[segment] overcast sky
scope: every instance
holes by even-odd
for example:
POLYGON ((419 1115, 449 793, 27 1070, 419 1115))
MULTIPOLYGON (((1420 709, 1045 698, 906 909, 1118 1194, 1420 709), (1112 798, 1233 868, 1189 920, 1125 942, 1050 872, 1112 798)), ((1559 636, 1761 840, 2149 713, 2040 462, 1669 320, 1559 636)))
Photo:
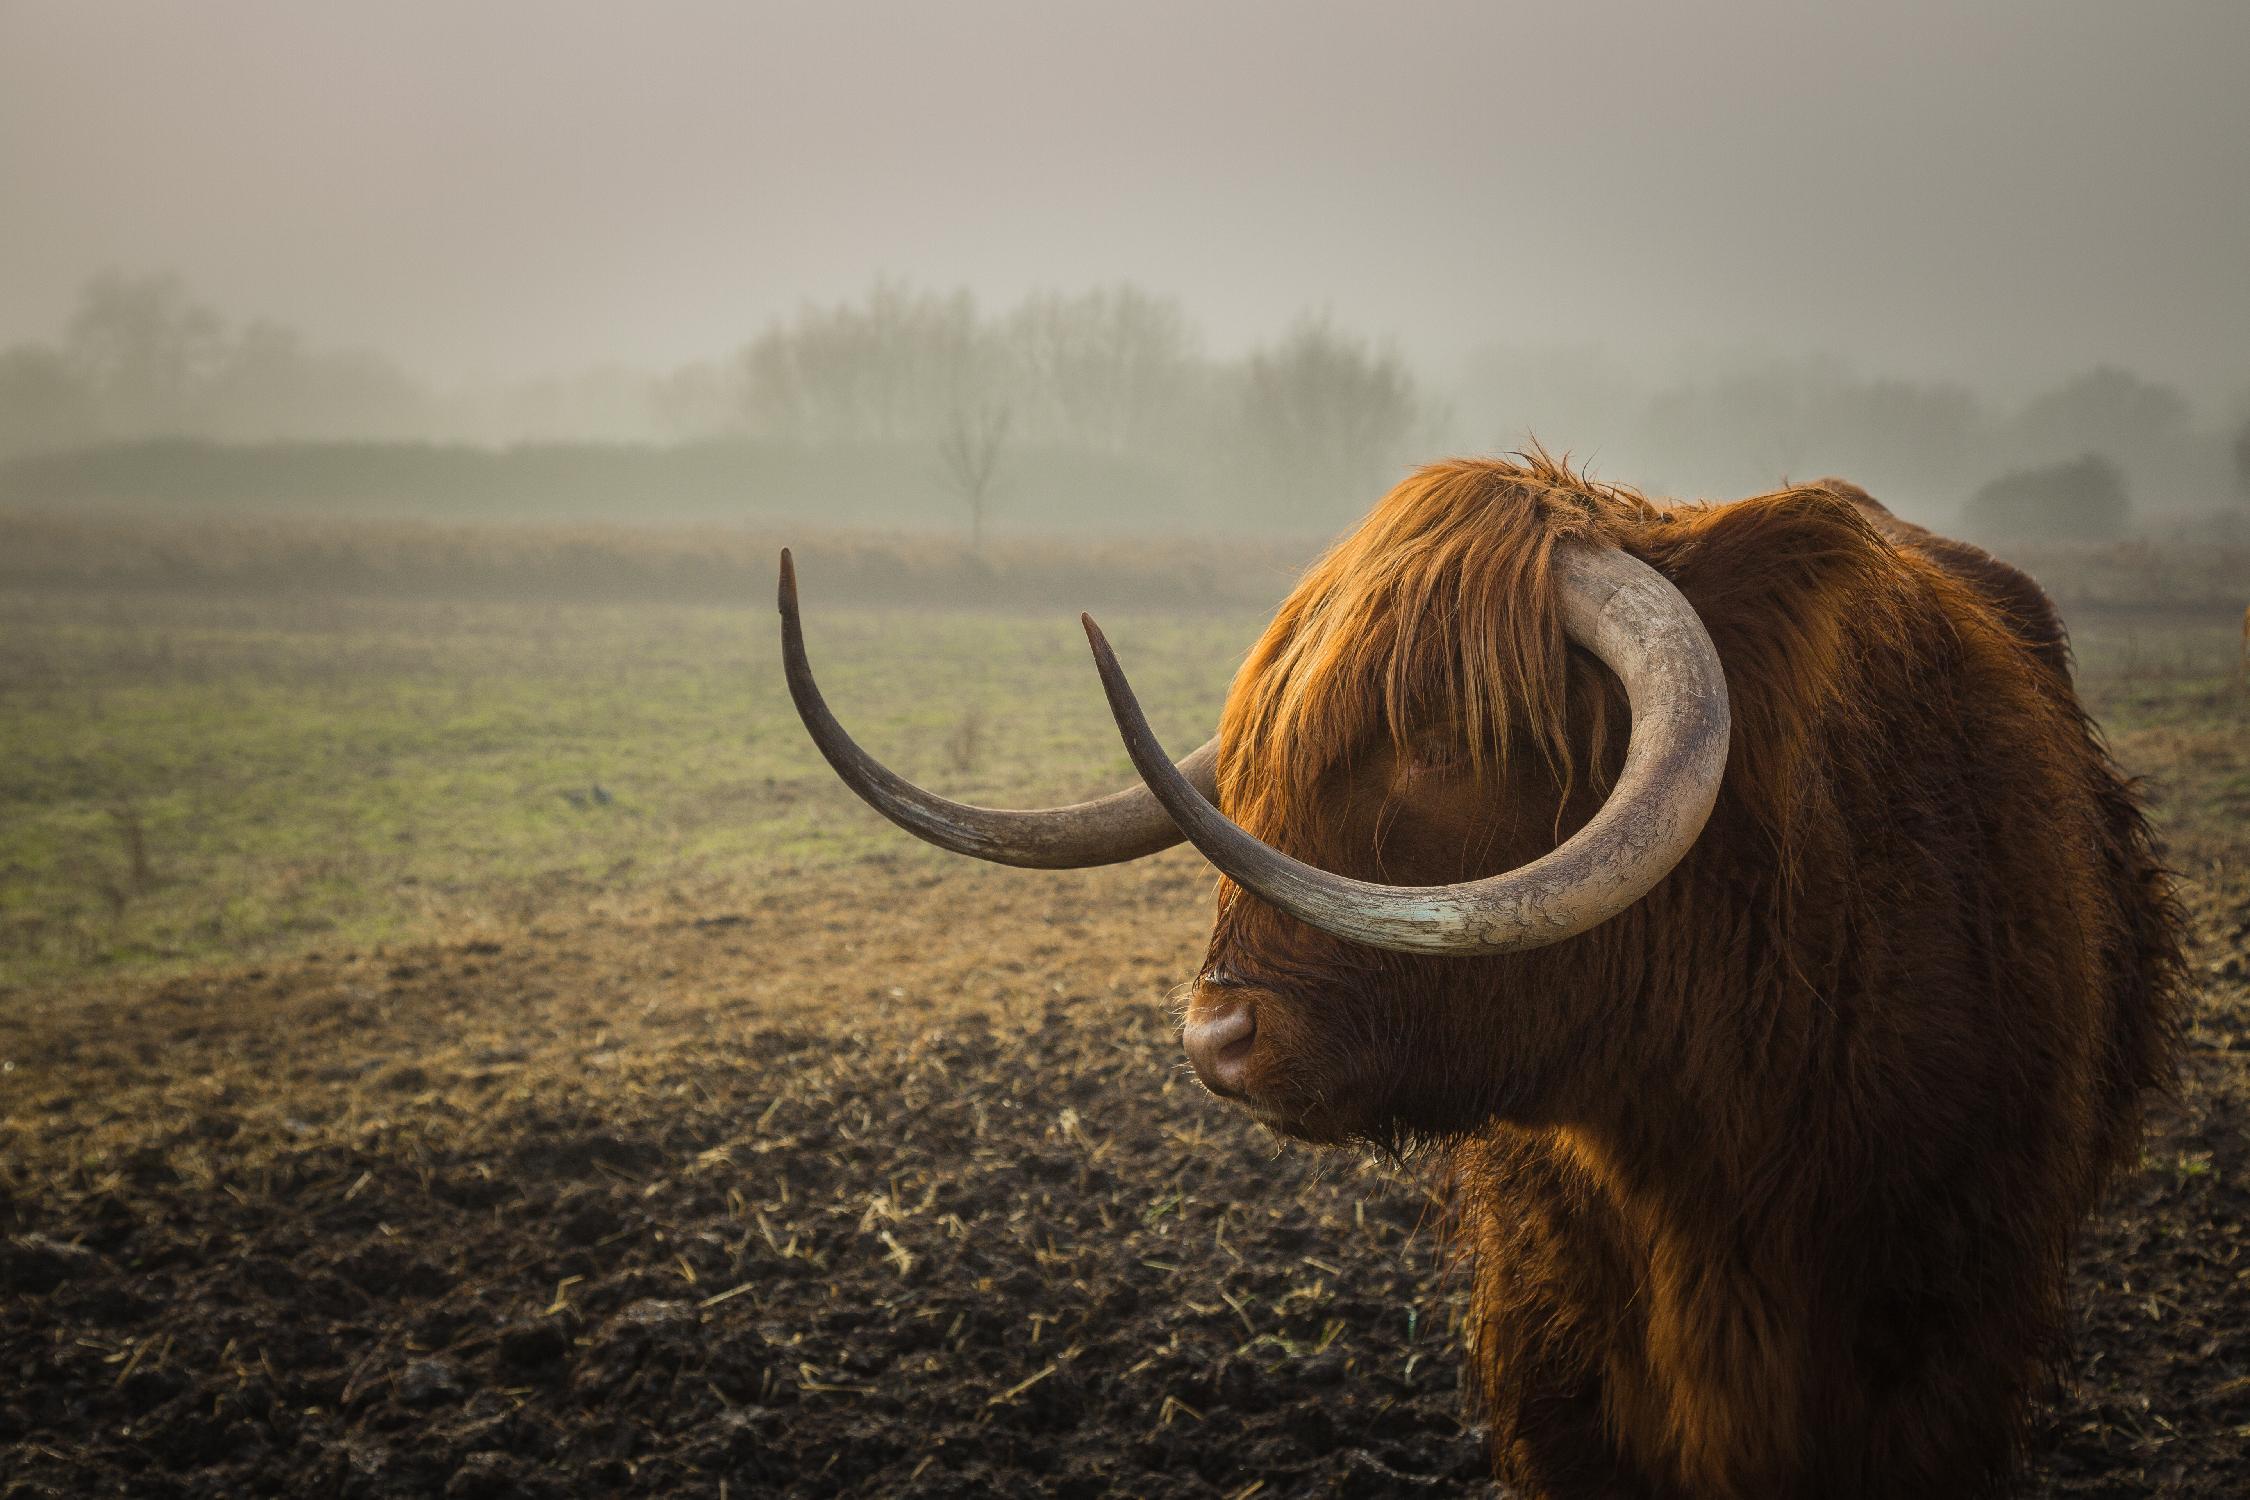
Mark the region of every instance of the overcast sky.
POLYGON ((227 313, 282 316, 327 342, 379 345, 438 378, 483 378, 614 360, 656 365, 723 352, 803 301, 854 298, 885 274, 1006 303, 1029 289, 1130 280, 1179 297, 1224 354, 1316 307, 1436 363, 1485 341, 1589 346, 1674 369, 1689 352, 1836 352, 1869 369, 2027 386, 2109 358, 2222 402, 2250 392, 2250 0, 1827 4, 1266 4, 940 0, 912 4, 166 3, 0 0, 0 342, 54 335, 78 283, 95 268, 177 269, 227 313))

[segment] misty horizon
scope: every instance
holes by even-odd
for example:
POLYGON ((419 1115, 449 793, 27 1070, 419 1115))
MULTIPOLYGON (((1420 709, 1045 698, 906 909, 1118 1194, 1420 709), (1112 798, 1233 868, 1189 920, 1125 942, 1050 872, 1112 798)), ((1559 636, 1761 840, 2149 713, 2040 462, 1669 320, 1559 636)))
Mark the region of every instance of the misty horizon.
POLYGON ((2250 499, 2250 9, 2188 0, 2125 12, 2091 0, 1810 14, 1758 0, 1701 8, 1158 4, 1118 13, 989 0, 954 7, 677 4, 625 14, 586 4, 336 9, 228 0, 205 7, 12 5, 0 19, 0 399, 0 503, 266 506, 544 515, 813 517, 926 530, 1332 530, 1420 461, 1539 445, 1648 493, 1723 498, 1838 473, 1918 519, 1999 539, 2243 533, 2250 499), (497 467, 478 455, 105 455, 152 437, 234 444, 593 445, 497 467), (24 460, 90 450, 77 470, 24 460))
POLYGON ((177 275, 103 275, 86 282, 57 340, 0 347, 0 504, 137 506, 638 518, 815 517, 859 525, 1018 531, 1325 530, 1345 522, 1411 467, 1436 457, 1544 448, 1648 493, 1724 498, 1836 472, 1866 484, 1907 516, 2000 539, 2109 539, 2152 526, 2238 535, 2250 424, 2230 437, 2175 387, 2109 363, 2074 372, 2015 403, 1960 383, 1887 380, 1821 356, 1704 365, 1669 383, 1597 354, 1484 348, 1448 381, 1418 370, 1390 345, 1320 316, 1301 316, 1239 358, 1214 358, 1202 329, 1178 303, 1126 283, 996 307, 899 283, 769 324, 723 357, 650 372, 617 367, 484 387, 435 388, 380 351, 324 349, 284 323, 214 309, 177 275), (140 447, 155 438, 249 445, 242 455, 140 447), (512 451, 486 459, 429 452, 431 444, 512 451))
POLYGON ((14 211, 0 227, 0 345, 47 338, 87 274, 175 269, 218 307, 289 323, 319 345, 380 350, 439 387, 487 385, 610 366, 653 370, 716 357, 801 308, 855 300, 883 277, 1004 307, 1033 294, 1129 283, 1181 304, 1219 358, 1240 358, 1308 312, 1386 343, 1440 385, 1490 345, 1598 359, 1670 382, 1705 367, 1826 356, 1874 377, 1963 383, 2010 401, 2105 362, 2175 386, 2219 421, 2250 400, 2250 196, 2240 144, 2250 137, 2250 13, 2228 4, 1887 7, 1881 14, 1803 15, 1769 5, 1505 15, 1477 6, 1151 7, 1099 14, 991 1, 970 7, 677 6, 629 15, 588 7, 9 7, 0 25, 0 178, 14 211))
POLYGON ((1211 338, 1198 309, 1165 289, 1126 278, 1098 284, 1034 286, 1017 298, 993 300, 965 284, 944 285, 902 272, 878 271, 863 286, 830 298, 803 297, 757 323, 714 331, 710 347, 675 361, 638 362, 615 354, 537 368, 445 375, 381 340, 340 342, 261 306, 219 306, 203 295, 204 289, 170 266, 117 264, 90 267, 44 319, 0 339, 0 347, 53 347, 63 341, 91 295, 105 285, 171 286, 190 305, 232 330, 277 332, 324 357, 375 362, 444 400, 496 391, 597 384, 605 380, 656 378, 730 363, 761 337, 889 295, 966 301, 982 315, 1002 316, 1027 303, 1126 292, 1158 300, 1182 314, 1197 353, 1223 360, 1249 359, 1306 323, 1331 327, 1384 357, 1399 359, 1435 390, 1456 390, 1500 364, 1558 371, 1568 380, 1624 379, 1650 387, 1728 379, 1748 371, 1815 370, 1855 379, 1954 386, 1999 405, 2023 402, 2072 378, 2100 370, 2120 370, 2180 392, 2195 425, 2223 425, 2250 413, 2250 357, 2241 390, 2199 394, 2168 369, 2136 366, 2122 358, 2101 354, 2015 382, 1885 368, 1838 349, 1684 345, 1663 356, 1632 360, 1600 341, 1527 342, 1496 336, 1467 346, 1451 361, 1419 357, 1391 331, 1341 320, 1328 303, 1299 307, 1269 327, 1246 330, 1239 347, 1211 338))

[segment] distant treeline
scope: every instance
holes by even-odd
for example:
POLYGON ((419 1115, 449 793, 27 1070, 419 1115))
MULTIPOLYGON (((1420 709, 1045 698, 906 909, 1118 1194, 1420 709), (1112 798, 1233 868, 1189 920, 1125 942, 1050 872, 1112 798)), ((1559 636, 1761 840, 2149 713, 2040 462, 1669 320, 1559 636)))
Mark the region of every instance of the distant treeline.
POLYGON ((202 594, 235 597, 311 596, 609 604, 629 603, 766 604, 773 600, 780 547, 792 547, 809 590, 822 600, 924 607, 1149 608, 1176 611, 1274 605, 1312 554, 1312 544, 1189 544, 1181 541, 1001 540, 974 551, 955 538, 805 528, 785 531, 715 526, 523 525, 489 526, 411 522, 92 518, 43 514, 0 514, 0 588, 202 594))
POLYGON ((1007 534, 1150 531, 1328 533, 1350 523, 1412 463, 1458 453, 1510 452, 1534 440, 1652 494, 1728 498, 1830 473, 1853 479, 1911 518, 1997 542, 2196 533, 2223 541, 2250 530, 2250 412, 2201 408, 2179 387, 2112 365, 2056 371, 2053 383, 2015 400, 1949 380, 1878 375, 1826 356, 1669 360, 1660 368, 1594 351, 1490 344, 1455 370, 1427 371, 1321 317, 1302 318, 1241 354, 1213 354, 1180 304, 1130 285, 1032 295, 1006 307, 895 283, 735 334, 732 352, 663 370, 613 368, 509 385, 439 390, 377 353, 321 349, 280 324, 222 318, 174 275, 105 275, 89 281, 57 338, 0 350, 0 503, 544 519, 805 519, 832 524, 1007 534))
POLYGON ((60 342, 0 349, 0 459, 65 453, 9 485, 47 484, 46 505, 97 493, 114 503, 353 506, 430 515, 457 501, 474 514, 576 515, 602 505, 627 521, 649 507, 707 516, 741 503, 824 519, 837 504, 855 525, 985 517, 1012 531, 1128 529, 1145 507, 1152 530, 1210 516, 1214 499, 1233 524, 1331 529, 1351 518, 1413 457, 1429 455, 1436 411, 1397 356, 1310 316, 1242 359, 1207 358, 1179 306, 1126 286, 1034 298, 990 314, 969 298, 881 285, 862 303, 807 309, 723 359, 673 369, 441 397, 378 356, 319 352, 276 324, 234 325, 196 299, 176 276, 103 276, 88 284, 60 342), (145 439, 205 439, 203 448, 147 447, 145 439))
MULTIPOLYGON (((809 588, 822 600, 921 607, 1146 608, 1175 611, 1273 606, 1317 550, 1317 541, 1003 538, 974 551, 952 535, 708 525, 525 524, 491 525, 259 518, 175 519, 0 513, 0 588, 208 594, 233 597, 316 596, 605 603, 765 604, 773 598, 779 548, 793 547, 809 588)), ((2026 544, 2005 554, 2040 580, 2067 615, 2106 610, 2240 612, 2250 601, 2250 546, 2139 542, 2026 544)))
POLYGON ((2005 558, 2037 579, 2066 617, 2102 611, 2221 613, 2237 619, 2250 604, 2250 542, 2168 541, 2134 540, 2102 543, 2066 542, 2024 543, 1999 549, 2005 558))

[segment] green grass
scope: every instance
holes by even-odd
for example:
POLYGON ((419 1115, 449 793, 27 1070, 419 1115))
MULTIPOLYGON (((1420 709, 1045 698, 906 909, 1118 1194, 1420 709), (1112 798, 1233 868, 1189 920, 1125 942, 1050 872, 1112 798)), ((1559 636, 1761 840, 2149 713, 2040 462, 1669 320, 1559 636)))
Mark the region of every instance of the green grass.
MULTIPOLYGON (((0 592, 0 987, 40 987, 613 913, 717 910, 795 872, 877 859, 938 865, 948 858, 894 831, 840 788, 805 738, 783 691, 771 608, 183 597, 0 592)), ((1127 785, 1132 775, 1110 724, 1077 622, 1069 614, 915 613, 824 607, 808 575, 809 643, 834 709, 870 749, 907 775, 966 800, 1018 805, 1070 800, 1127 785)), ((2250 698, 2231 684, 2238 638, 2230 624, 2093 618, 2076 629, 2084 692, 2130 766, 2151 772, 2160 815, 2191 861, 2232 850, 2215 832, 2250 815, 2250 698)), ((1227 682, 1263 617, 1242 612, 1202 616, 1112 614, 1104 621, 1168 745, 1183 753, 1210 731, 1227 682)))
MULTIPOLYGON (((806 739, 783 690, 771 608, 172 599, 0 594, 0 985, 42 985, 126 970, 175 969, 669 901, 693 906, 811 866, 925 853, 843 792, 806 739)), ((833 707, 873 752, 950 795, 1001 803, 1070 800, 1131 780, 1075 619, 966 613, 913 614, 821 608, 813 594, 807 635, 833 707)), ((1185 752, 1210 731, 1229 674, 1261 623, 1250 615, 1172 619, 1119 615, 1106 622, 1166 740, 1185 752)))
POLYGON ((2241 626, 2232 619, 2090 615, 2073 628, 2082 695, 2123 765, 2143 779, 2143 791, 2173 867, 2215 886, 2237 884, 2243 875, 2241 831, 2250 821, 2250 686, 2239 681, 2241 626))

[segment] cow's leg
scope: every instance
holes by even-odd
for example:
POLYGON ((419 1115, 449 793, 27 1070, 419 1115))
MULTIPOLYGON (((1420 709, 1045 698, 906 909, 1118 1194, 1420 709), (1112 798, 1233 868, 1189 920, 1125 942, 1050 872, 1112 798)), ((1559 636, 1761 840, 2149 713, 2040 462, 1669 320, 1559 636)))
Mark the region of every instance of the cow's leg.
POLYGON ((1526 1392, 1505 1415, 1494 1412, 1494 1453, 1496 1474, 1529 1500, 1655 1500, 1661 1493, 1633 1468, 1607 1432, 1599 1389, 1585 1386, 1577 1391, 1526 1392))
POLYGON ((1632 1302, 1630 1277, 1610 1209, 1575 1165, 1536 1134, 1506 1130, 1462 1146, 1454 1161, 1464 1216, 1458 1226, 1475 1261, 1469 1339, 1470 1367, 1490 1424, 1496 1473, 1525 1496, 1549 1500, 1653 1500, 1661 1494, 1619 1446, 1607 1408, 1602 1372, 1630 1331, 1618 1325, 1619 1312, 1632 1302))

